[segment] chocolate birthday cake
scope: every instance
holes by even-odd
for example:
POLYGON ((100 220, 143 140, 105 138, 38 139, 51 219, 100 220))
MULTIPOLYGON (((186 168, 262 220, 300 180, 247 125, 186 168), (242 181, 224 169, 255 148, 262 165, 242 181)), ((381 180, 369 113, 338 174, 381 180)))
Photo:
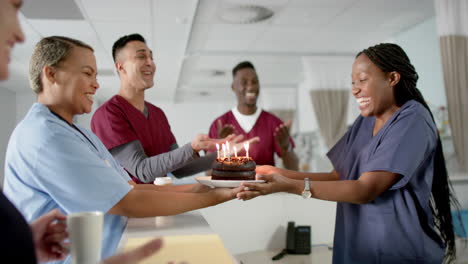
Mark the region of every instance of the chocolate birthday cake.
POLYGON ((256 164, 251 157, 247 157, 243 156, 244 157, 217 158, 213 163, 212 170, 212 180, 255 180, 255 172, 256 164))

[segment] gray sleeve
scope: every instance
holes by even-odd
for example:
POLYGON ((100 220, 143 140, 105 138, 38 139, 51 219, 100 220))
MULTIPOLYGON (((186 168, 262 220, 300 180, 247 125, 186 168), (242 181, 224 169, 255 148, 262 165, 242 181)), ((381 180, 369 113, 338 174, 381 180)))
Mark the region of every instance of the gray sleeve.
POLYGON ((141 144, 138 140, 130 142, 111 149, 110 152, 119 163, 131 174, 143 182, 148 183, 152 182, 157 177, 162 177, 169 173, 182 167, 198 157, 198 154, 194 152, 190 144, 189 143, 179 148, 151 157, 147 157, 141 144))
POLYGON ((195 159, 183 166, 183 167, 172 172, 175 177, 180 178, 192 175, 201 172, 211 169, 212 165, 212 164, 216 158, 216 152, 214 152, 206 155, 206 156, 195 159))

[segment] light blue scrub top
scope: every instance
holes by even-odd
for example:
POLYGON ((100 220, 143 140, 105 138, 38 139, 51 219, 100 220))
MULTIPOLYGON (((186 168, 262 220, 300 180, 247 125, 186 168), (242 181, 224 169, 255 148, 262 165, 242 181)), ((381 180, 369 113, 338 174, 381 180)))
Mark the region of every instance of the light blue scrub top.
MULTIPOLYGON (((98 211, 107 212, 131 190, 128 174, 121 168, 97 137, 89 130, 79 127, 92 144, 78 131, 53 114, 47 107, 36 102, 31 108, 24 119, 17 126, 11 135, 6 154, 4 192, 26 218, 30 222, 53 209, 57 208, 65 214, 84 211, 98 211)), ((127 222, 127 217, 105 214, 103 230, 102 258, 114 255, 127 222)), ((65 261, 52 263, 71 263, 69 255, 65 261)))
POLYGON ((367 204, 354 204, 341 202, 337 204, 333 259, 333 264, 344 263, 348 264, 383 263, 442 263, 444 252, 442 242, 433 229, 433 219, 430 207, 430 199, 433 176, 434 158, 437 141, 437 130, 427 110, 418 102, 411 100, 406 103, 390 118, 376 135, 372 136, 375 118, 359 116, 351 128, 330 151, 328 155, 341 180, 357 180, 364 172, 377 171, 386 171, 400 174, 401 178, 389 189, 367 204))

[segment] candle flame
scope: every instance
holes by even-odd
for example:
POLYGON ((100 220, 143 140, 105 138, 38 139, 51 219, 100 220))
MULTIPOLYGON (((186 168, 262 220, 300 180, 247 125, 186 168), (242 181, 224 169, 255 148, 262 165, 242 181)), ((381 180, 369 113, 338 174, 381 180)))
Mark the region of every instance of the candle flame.
POLYGON ((246 157, 249 158, 249 142, 245 143, 244 142, 244 147, 246 151, 246 157))

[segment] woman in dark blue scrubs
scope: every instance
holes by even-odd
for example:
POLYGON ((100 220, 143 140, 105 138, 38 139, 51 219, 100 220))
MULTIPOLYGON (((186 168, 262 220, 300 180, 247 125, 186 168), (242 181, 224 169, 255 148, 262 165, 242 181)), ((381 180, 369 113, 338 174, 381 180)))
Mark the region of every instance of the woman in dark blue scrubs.
POLYGON ((352 93, 359 104, 361 114, 347 132, 327 154, 335 169, 329 173, 304 173, 267 166, 258 167, 257 172, 259 178, 267 181, 263 184, 254 184, 244 183, 245 190, 238 194, 238 198, 246 200, 257 196, 280 191, 301 194, 307 198, 311 195, 304 190, 306 185, 304 179, 310 179, 310 193, 313 198, 338 202, 337 207, 334 242, 333 263, 441 263, 445 260, 449 262, 455 259, 455 248, 450 207, 451 201, 458 205, 450 190, 440 139, 431 113, 422 95, 416 87, 418 76, 406 53, 396 44, 383 43, 366 49, 357 55, 352 68, 352 93))

